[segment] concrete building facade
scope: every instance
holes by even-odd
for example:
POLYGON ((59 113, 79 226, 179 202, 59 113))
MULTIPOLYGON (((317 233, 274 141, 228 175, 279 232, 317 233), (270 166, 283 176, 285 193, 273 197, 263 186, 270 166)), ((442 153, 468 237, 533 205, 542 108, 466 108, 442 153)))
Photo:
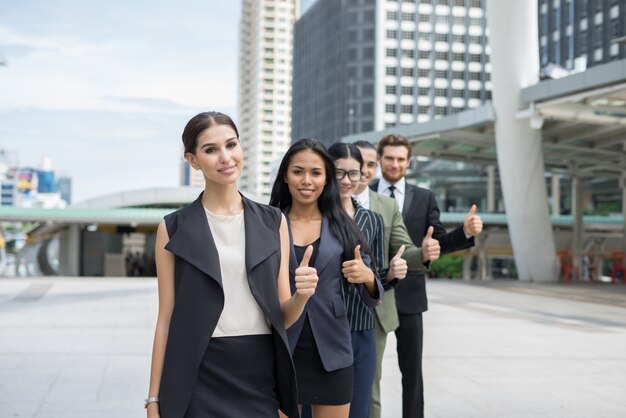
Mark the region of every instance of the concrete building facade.
POLYGON ((626 57, 626 47, 620 45, 619 39, 626 37, 626 3, 622 0, 538 0, 538 18, 540 65, 544 67, 550 64, 556 64, 568 70, 576 69, 580 70, 600 64, 626 57))
POLYGON ((439 118, 478 106, 491 98, 489 51, 483 0, 427 0, 413 1, 383 0, 351 0, 347 1, 317 0, 297 22, 294 31, 294 67, 292 129, 292 141, 309 135, 329 144, 344 136, 439 118))
POLYGON ((292 43, 293 39, 293 26, 299 14, 299 0, 243 0, 240 27, 238 127, 242 144, 246 157, 246 162, 240 181, 240 187, 244 190, 259 195, 269 195, 271 187, 271 168, 274 161, 280 159, 290 144, 291 132, 292 43))

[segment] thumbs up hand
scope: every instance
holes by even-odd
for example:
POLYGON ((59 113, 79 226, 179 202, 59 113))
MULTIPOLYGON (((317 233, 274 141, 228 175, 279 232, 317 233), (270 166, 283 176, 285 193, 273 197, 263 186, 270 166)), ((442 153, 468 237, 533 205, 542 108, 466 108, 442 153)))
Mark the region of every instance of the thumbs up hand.
POLYGON ((295 276, 294 278, 296 290, 296 294, 309 298, 315 293, 318 280, 317 272, 315 268, 308 266, 313 252, 313 246, 309 245, 306 249, 299 267, 295 271, 295 276))
POLYGON ((342 272, 347 281, 351 283, 373 283, 375 278, 374 274, 370 268, 366 266, 362 259, 360 251, 360 244, 355 249, 355 259, 343 262, 342 267, 342 272))
POLYGON ((483 228, 483 223, 481 218, 476 214, 477 207, 474 203, 471 208, 466 217, 463 227, 464 231, 467 236, 475 236, 481 233, 483 228))
POLYGON ((388 273, 387 274, 387 280, 399 279, 400 280, 405 278, 408 270, 407 262, 402 257, 405 249, 405 245, 402 245, 394 257, 390 260, 388 273))
POLYGON ((422 242, 422 256, 423 262, 434 261, 438 259, 440 255, 440 248, 439 241, 431 237, 434 230, 433 226, 430 226, 425 237, 422 242))

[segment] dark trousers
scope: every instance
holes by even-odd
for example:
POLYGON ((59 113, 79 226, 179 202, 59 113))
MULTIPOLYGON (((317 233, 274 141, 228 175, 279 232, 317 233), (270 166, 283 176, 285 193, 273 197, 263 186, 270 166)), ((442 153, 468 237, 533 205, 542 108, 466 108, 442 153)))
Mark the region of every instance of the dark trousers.
MULTIPOLYGON (((371 393, 376 367, 376 350, 375 329, 361 331, 352 331, 351 336, 354 361, 353 365, 354 377, 353 393, 350 408, 349 418, 369 418, 369 413, 371 398, 371 393)), ((302 411, 301 418, 311 418, 311 410, 308 405, 304 405, 302 411)))
POLYGON ((423 379, 422 372, 423 330, 422 313, 418 314, 399 314, 399 328, 395 331, 397 342, 397 349, 399 366, 402 376, 402 382, 403 418, 424 418, 424 412, 423 379))

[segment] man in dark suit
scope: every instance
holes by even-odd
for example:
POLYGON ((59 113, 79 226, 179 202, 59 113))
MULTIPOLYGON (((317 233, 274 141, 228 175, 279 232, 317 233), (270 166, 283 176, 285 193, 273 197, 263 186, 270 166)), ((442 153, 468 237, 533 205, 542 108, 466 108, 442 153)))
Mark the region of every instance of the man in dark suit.
MULTIPOLYGON (((475 214, 476 206, 472 206, 462 226, 450 232, 446 231, 439 219, 440 212, 434 194, 429 190, 406 183, 405 176, 411 158, 411 147, 408 139, 400 135, 391 134, 382 138, 377 149, 382 175, 381 180, 371 183, 371 188, 381 194, 396 199, 411 239, 417 245, 421 244, 430 226, 434 228, 432 237, 439 241, 442 254, 467 248, 474 245, 474 236, 482 232, 482 220, 475 214)), ((424 408, 422 366, 423 330, 422 313, 427 310, 427 301, 424 272, 409 272, 406 279, 399 282, 396 288, 396 301, 399 318, 399 326, 396 331, 398 359, 402 376, 403 396, 403 418, 415 418, 424 416, 424 408)))

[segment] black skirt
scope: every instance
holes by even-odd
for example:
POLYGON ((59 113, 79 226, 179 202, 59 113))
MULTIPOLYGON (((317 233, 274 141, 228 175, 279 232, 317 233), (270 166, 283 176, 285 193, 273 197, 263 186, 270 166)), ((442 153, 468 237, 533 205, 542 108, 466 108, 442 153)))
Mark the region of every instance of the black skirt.
POLYGON ((353 367, 351 366, 329 372, 325 370, 317 348, 308 317, 306 317, 294 352, 293 359, 296 371, 298 390, 298 403, 306 405, 342 405, 350 402, 352 398, 353 378, 353 367))
POLYGON ((274 346, 272 334, 212 338, 209 343, 198 372, 198 377, 190 403, 184 418, 240 418, 244 417, 277 418, 279 406, 275 389, 274 370, 274 346))

